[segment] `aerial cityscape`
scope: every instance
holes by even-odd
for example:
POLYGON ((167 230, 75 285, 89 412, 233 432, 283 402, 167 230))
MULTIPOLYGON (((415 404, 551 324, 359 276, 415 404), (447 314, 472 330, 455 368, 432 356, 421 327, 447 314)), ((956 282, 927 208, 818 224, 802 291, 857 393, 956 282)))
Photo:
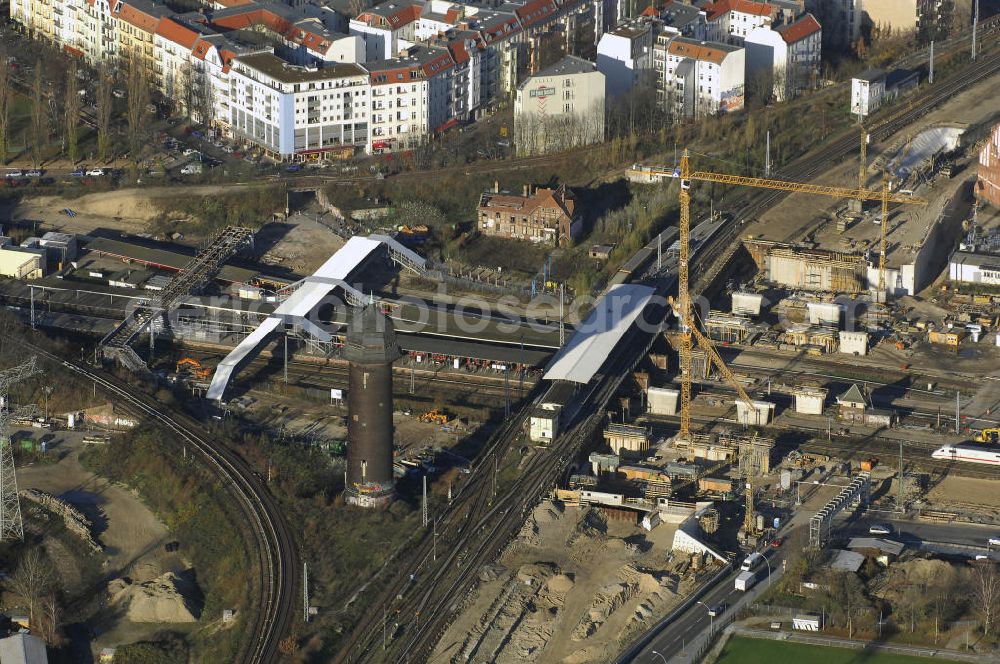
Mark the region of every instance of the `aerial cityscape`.
POLYGON ((1000 0, 0 0, 0 566, 0 664, 401 664, 698 664, 995 662, 1000 660, 1000 0))

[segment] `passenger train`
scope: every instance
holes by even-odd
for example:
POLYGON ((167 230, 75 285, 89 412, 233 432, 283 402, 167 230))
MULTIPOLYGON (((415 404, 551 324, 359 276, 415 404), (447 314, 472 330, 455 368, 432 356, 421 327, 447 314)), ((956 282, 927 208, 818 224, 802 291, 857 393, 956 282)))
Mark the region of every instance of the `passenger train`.
POLYGON ((934 459, 983 464, 1000 465, 1000 447, 996 446, 979 445, 970 443, 964 443, 955 445, 951 444, 945 445, 932 453, 934 459))

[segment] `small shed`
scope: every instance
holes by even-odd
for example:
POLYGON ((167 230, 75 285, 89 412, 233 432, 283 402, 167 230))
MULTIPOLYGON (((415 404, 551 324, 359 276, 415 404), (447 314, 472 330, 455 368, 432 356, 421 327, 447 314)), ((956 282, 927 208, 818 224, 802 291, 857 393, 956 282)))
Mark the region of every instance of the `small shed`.
POLYGON ((861 390, 857 384, 852 384, 843 394, 837 397, 837 402, 840 408, 840 415, 843 419, 852 420, 863 420, 867 402, 861 390))
POLYGON ((613 250, 615 245, 601 244, 596 244, 591 246, 588 256, 594 260, 606 261, 610 259, 610 255, 613 250))

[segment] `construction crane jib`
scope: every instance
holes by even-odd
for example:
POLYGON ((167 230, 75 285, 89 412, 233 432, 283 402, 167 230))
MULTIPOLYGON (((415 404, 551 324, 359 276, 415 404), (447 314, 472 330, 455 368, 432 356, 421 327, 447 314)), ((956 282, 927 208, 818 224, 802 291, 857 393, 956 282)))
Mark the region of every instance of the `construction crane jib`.
POLYGON ((678 306, 676 311, 681 324, 680 372, 682 381, 681 390, 681 417, 679 438, 690 439, 690 414, 693 335, 722 374, 736 389, 741 399, 753 404, 745 391, 721 360, 710 341, 695 330, 689 285, 690 233, 690 187, 692 181, 712 182, 726 185, 750 187, 847 199, 880 201, 882 205, 879 256, 879 293, 885 293, 886 245, 888 207, 889 203, 914 204, 927 204, 925 199, 901 193, 893 194, 890 190, 888 175, 884 174, 881 190, 871 190, 863 187, 849 188, 703 171, 691 171, 689 151, 685 148, 677 168, 655 168, 644 169, 652 177, 666 177, 680 179, 679 201, 680 205, 678 280, 678 306))

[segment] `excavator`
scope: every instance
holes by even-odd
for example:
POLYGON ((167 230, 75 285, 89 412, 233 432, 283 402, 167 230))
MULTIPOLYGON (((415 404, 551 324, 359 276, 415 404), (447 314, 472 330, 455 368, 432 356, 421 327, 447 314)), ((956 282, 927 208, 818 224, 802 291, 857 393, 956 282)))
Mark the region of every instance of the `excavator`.
POLYGON ((418 418, 421 422, 437 424, 446 424, 448 421, 448 415, 436 409, 434 409, 419 416, 418 418))
POLYGON ((189 357, 184 357, 176 363, 175 369, 178 374, 187 369, 193 377, 199 380, 205 380, 209 378, 211 374, 211 370, 206 368, 196 359, 189 357))

